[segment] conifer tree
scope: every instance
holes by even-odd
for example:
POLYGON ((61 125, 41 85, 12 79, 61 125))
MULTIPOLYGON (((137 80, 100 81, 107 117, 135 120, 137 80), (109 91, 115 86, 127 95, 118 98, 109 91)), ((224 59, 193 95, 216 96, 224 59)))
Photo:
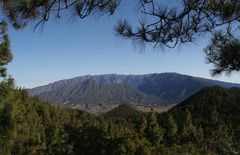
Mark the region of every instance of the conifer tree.
POLYGON ((191 112, 187 109, 186 108, 184 119, 182 122, 182 128, 181 133, 182 141, 183 143, 188 142, 188 143, 192 142, 195 143, 197 138, 196 135, 196 130, 194 125, 193 125, 191 112))
MULTIPOLYGON (((115 30, 118 36, 136 41, 140 45, 150 44, 154 47, 164 46, 162 47, 174 48, 180 44, 192 42, 206 34, 210 34, 212 36, 212 40, 208 46, 204 49, 208 62, 214 64, 214 68, 212 71, 212 75, 224 73, 229 73, 240 70, 240 43, 238 33, 239 33, 240 3, 238 0, 180 0, 176 1, 177 5, 176 7, 169 7, 165 5, 163 0, 138 0, 139 10, 145 20, 140 20, 139 25, 135 28, 125 20, 121 21, 116 25, 115 30)), ((82 19, 92 15, 101 15, 108 14, 112 15, 119 6, 123 0, 86 0, 82 1, 78 0, 26 0, 4 0, 0 2, 0 11, 3 18, 0 20, 11 23, 14 27, 19 29, 24 27, 29 23, 36 22, 36 28, 52 18, 59 19, 63 16, 78 17, 82 19)), ((3 76, 6 69, 2 67, 3 76)))
POLYGON ((150 112, 147 117, 147 122, 146 135, 151 143, 152 143, 154 147, 155 146, 159 145, 160 143, 163 139, 164 132, 163 132, 162 128, 159 127, 157 120, 156 113, 152 112, 150 112))
POLYGON ((171 113, 170 112, 167 116, 167 118, 165 122, 164 120, 165 131, 166 129, 165 137, 163 137, 167 139, 164 139, 165 141, 168 145, 171 145, 175 143, 177 138, 177 134, 178 128, 174 119, 171 113))
POLYGON ((12 54, 10 50, 10 43, 7 33, 8 29, 7 24, 5 21, 1 21, 0 24, 0 78, 5 78, 7 77, 7 73, 6 70, 7 72, 6 66, 12 59, 13 58, 12 54))

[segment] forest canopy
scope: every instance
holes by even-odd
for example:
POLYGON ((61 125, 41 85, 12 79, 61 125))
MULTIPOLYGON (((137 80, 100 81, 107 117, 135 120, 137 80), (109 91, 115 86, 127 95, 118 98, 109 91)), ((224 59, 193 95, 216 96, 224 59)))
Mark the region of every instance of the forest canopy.
POLYGON ((70 109, 65 109, 48 104, 41 101, 35 97, 29 97, 26 90, 8 89, 0 92, 0 154, 16 154, 20 155, 31 154, 57 154, 61 155, 102 154, 155 154, 164 155, 187 154, 201 154, 205 155, 224 154, 239 154, 240 150, 240 132, 239 123, 240 119, 239 114, 240 105, 239 103, 240 97, 239 89, 225 89, 217 87, 206 88, 182 103, 167 112, 160 114, 152 112, 148 113, 144 113, 136 110, 126 105, 122 105, 116 109, 98 117, 89 114, 83 111, 70 109))

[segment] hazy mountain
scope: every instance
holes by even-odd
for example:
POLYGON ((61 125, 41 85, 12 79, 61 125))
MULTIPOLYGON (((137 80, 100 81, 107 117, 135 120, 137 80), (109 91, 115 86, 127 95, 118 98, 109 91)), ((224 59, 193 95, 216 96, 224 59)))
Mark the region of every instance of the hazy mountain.
POLYGON ((93 79, 97 82, 103 84, 124 84, 135 87, 139 86, 143 81, 145 79, 143 78, 150 75, 127 75, 109 74, 105 74, 103 75, 93 75, 95 76, 88 75, 77 77, 71 79, 61 80, 47 85, 34 88, 29 90, 30 95, 39 95, 43 93, 53 91, 66 86, 71 85, 78 85, 91 78, 92 79, 93 79))
POLYGON ((215 86, 220 86, 226 88, 236 87, 240 87, 240 84, 229 83, 218 81, 207 79, 178 74, 176 73, 163 73, 161 74, 151 74, 150 76, 146 76, 143 81, 138 87, 139 90, 147 94, 154 95, 160 98, 161 98, 162 102, 165 103, 178 103, 184 100, 194 94, 200 90, 205 87, 212 86, 217 85, 215 86))
POLYGON ((61 87, 53 91, 48 91, 40 94, 39 97, 42 99, 51 103, 58 104, 65 104, 72 105, 79 104, 83 105, 96 104, 120 104, 124 103, 133 104, 150 104, 159 103, 160 101, 157 97, 149 95, 147 95, 144 93, 128 85, 126 85, 122 83, 106 84, 100 83, 95 80, 95 78, 90 78, 78 84, 70 84, 63 87, 61 87))
POLYGON ((209 86, 215 85, 227 88, 236 87, 234 88, 239 88, 240 84, 229 83, 207 79, 195 77, 173 73, 163 73, 161 74, 133 75, 121 75, 113 74, 101 75, 89 76, 91 75, 77 77, 72 79, 58 81, 47 85, 35 88, 29 90, 29 94, 33 96, 39 96, 41 99, 46 100, 52 103, 63 104, 119 104, 126 103, 135 104, 139 103, 144 104, 174 104, 179 103, 190 96, 194 94, 203 88, 209 86))

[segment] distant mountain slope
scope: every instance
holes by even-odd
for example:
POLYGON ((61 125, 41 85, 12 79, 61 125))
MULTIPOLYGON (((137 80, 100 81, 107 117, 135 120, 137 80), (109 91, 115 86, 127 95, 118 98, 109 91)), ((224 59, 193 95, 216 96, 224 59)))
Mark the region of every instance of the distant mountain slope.
POLYGON ((29 90, 30 95, 39 95, 43 93, 53 91, 66 86, 71 85, 78 85, 87 80, 92 79, 96 80, 96 82, 103 84, 125 84, 130 86, 135 87, 139 86, 143 81, 144 77, 148 76, 150 75, 127 75, 109 74, 105 74, 103 75, 92 75, 94 76, 89 75, 77 77, 70 79, 62 80, 51 83, 47 85, 34 88, 29 90))
POLYGON ((161 98, 163 103, 178 103, 184 100, 194 94, 200 90, 205 87, 212 86, 217 85, 215 86, 220 86, 226 88, 236 87, 240 87, 240 85, 239 84, 229 83, 218 81, 201 78, 184 75, 173 73, 164 73, 160 74, 153 74, 149 76, 145 77, 143 83, 138 86, 138 89, 143 92, 147 94, 158 96, 160 98, 161 98))
POLYGON ((46 92, 39 95, 40 98, 51 103, 58 104, 62 104, 75 105, 79 104, 83 105, 96 104, 120 104, 124 103, 135 104, 150 104, 159 103, 160 101, 158 98, 153 96, 147 95, 132 87, 124 84, 102 84, 97 82, 94 78, 90 78, 77 85, 71 84, 55 90, 53 91, 46 92))
POLYGON ((29 94, 33 96, 37 96, 52 103, 65 104, 111 104, 133 103, 156 104, 172 104, 179 103, 194 94, 200 90, 205 87, 217 85, 222 87, 229 88, 233 87, 240 88, 240 84, 229 83, 218 81, 195 77, 173 73, 164 73, 160 74, 134 75, 121 75, 113 74, 101 75, 89 76, 91 75, 77 77, 72 79, 59 81, 43 86, 35 88, 29 90, 29 94))

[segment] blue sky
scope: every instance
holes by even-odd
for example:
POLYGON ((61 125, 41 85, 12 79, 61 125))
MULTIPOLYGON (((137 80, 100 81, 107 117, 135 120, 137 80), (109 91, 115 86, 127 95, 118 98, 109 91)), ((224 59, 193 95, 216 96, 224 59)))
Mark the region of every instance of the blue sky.
MULTIPOLYGON (((47 23, 42 31, 33 31, 33 25, 28 26, 25 30, 18 31, 10 29, 11 48, 14 55, 14 59, 9 66, 9 72, 16 80, 16 84, 23 87, 30 88, 50 83, 58 80, 65 79, 88 74, 92 75, 99 74, 107 74, 111 73, 126 74, 144 74, 151 73, 174 72, 207 78, 211 78, 209 70, 213 67, 206 63, 205 56, 202 50, 206 45, 210 38, 200 38, 195 43, 184 45, 180 48, 172 50, 168 49, 154 49, 148 46, 143 53, 134 48, 133 44, 129 41, 120 39, 116 37, 113 28, 119 19, 127 18, 133 23, 138 21, 137 16, 135 13, 136 9, 132 9, 129 7, 121 7, 114 16, 92 17, 85 20, 73 19, 75 20, 51 21, 47 23)), ((213 79, 240 83, 239 72, 230 76, 223 76, 216 77, 213 79)))

